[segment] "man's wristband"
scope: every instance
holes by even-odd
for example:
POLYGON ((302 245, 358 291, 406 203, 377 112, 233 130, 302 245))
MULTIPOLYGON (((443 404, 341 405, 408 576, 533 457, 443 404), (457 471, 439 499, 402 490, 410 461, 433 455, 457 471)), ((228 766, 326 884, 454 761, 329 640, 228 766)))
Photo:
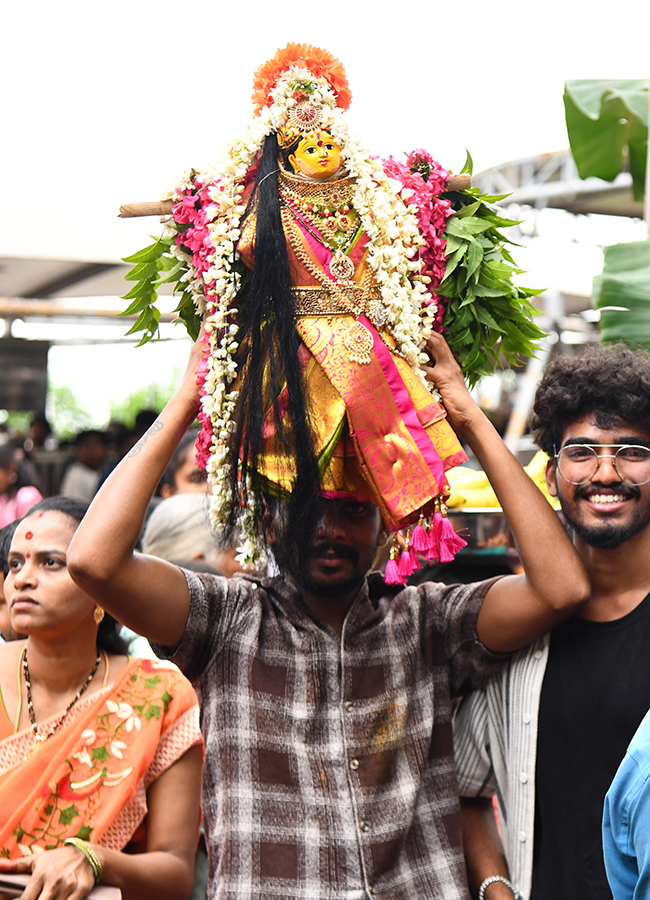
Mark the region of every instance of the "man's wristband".
POLYGON ((82 853, 91 867, 93 872, 94 878, 96 884, 101 880, 103 873, 103 869, 98 856, 95 851, 89 843, 77 837, 71 837, 64 840, 64 844, 73 846, 82 853))
POLYGON ((499 875, 495 875, 484 879, 479 888, 478 895, 478 900, 484 900, 487 887, 494 882, 500 882, 506 885, 512 893, 515 900, 520 900, 520 895, 518 891, 508 879, 499 875))

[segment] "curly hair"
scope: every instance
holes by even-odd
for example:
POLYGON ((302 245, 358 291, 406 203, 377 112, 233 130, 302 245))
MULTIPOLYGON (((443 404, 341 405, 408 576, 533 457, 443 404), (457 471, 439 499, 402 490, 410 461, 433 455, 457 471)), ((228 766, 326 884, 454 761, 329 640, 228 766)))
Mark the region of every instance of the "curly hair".
POLYGON ((543 451, 552 457, 560 446, 564 431, 572 422, 592 413, 599 428, 610 428, 624 421, 650 433, 650 355, 643 350, 633 350, 622 343, 606 345, 595 345, 577 357, 559 356, 549 364, 538 387, 529 424, 532 436, 543 451))

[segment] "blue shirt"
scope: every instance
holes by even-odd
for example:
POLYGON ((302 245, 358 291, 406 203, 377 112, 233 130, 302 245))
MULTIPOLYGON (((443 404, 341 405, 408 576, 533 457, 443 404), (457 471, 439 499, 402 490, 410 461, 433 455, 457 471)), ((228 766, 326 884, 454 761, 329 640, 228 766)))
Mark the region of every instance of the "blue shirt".
POLYGON ((615 900, 625 900, 630 897, 640 900, 650 897, 650 712, 645 716, 633 738, 605 798, 603 824, 603 846, 607 876, 615 900))

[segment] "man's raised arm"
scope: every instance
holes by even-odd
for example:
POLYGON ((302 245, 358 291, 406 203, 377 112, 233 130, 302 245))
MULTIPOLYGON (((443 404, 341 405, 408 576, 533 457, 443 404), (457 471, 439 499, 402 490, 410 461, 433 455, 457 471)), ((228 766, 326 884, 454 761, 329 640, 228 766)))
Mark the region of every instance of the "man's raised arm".
POLYGON ((100 605, 130 628, 163 645, 176 646, 183 635, 189 611, 189 594, 184 576, 176 566, 159 559, 134 552, 150 499, 179 441, 198 412, 199 402, 196 373, 205 344, 199 339, 193 346, 181 386, 152 426, 115 469, 100 489, 78 529, 68 550, 67 567, 74 581, 100 605))
POLYGON ((505 577, 494 584, 487 593, 478 620, 478 637, 485 646, 496 652, 512 651, 525 645, 557 625, 575 611, 589 597, 590 585, 584 566, 553 509, 507 448, 492 425, 472 399, 466 387, 461 371, 443 338, 434 332, 429 339, 427 347, 436 364, 425 368, 426 376, 434 381, 442 396, 452 427, 468 443, 488 477, 510 524, 525 571, 525 575, 505 577))

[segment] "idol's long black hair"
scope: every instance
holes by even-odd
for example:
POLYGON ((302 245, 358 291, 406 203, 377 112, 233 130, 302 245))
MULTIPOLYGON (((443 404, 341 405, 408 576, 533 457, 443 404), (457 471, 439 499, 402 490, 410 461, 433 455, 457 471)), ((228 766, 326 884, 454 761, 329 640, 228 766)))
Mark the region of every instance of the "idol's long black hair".
POLYGON ((279 150, 276 135, 271 133, 266 139, 255 179, 254 188, 243 220, 254 213, 256 217, 253 272, 244 277, 234 305, 239 309, 240 345, 238 399, 236 425, 231 441, 232 460, 239 460, 240 466, 231 466, 229 492, 232 500, 230 517, 224 537, 227 542, 234 536, 239 503, 247 503, 249 490, 243 473, 251 473, 258 528, 262 528, 263 493, 274 490, 256 475, 264 440, 263 434, 266 415, 272 416, 275 434, 275 450, 294 472, 292 492, 286 499, 288 508, 282 542, 298 551, 311 536, 320 481, 318 463, 314 452, 309 421, 310 411, 303 389, 299 352, 301 342, 295 326, 295 311, 288 254, 281 218, 278 185, 279 150), (283 418, 278 398, 286 389, 289 415, 283 418))

